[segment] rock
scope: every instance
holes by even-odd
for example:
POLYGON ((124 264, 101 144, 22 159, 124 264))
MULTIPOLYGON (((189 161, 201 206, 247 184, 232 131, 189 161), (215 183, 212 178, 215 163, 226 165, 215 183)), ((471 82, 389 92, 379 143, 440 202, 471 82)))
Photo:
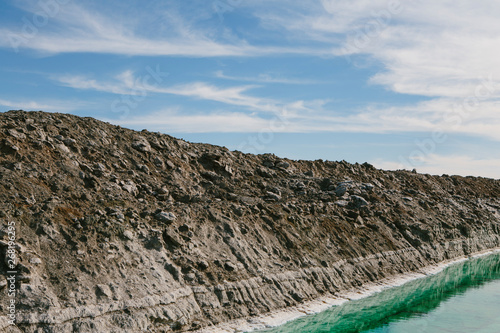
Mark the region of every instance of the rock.
POLYGON ((40 258, 34 257, 32 258, 31 258, 29 262, 32 264, 36 265, 40 265, 42 262, 42 260, 40 258))
POLYGON ((34 205, 36 202, 36 200, 34 196, 32 194, 31 196, 24 199, 27 204, 30 205, 34 205))
POLYGON ((134 182, 130 180, 128 180, 124 183, 122 183, 121 187, 126 191, 131 194, 136 195, 139 193, 138 189, 134 182))
POLYGON ((299 292, 293 292, 292 291, 291 296, 295 301, 300 302, 301 302, 307 298, 301 293, 299 292))
POLYGON ((337 200, 339 201, 335 201, 335 204, 342 207, 346 207, 349 203, 349 201, 343 200, 337 200))
POLYGON ((375 186, 373 184, 369 183, 364 183, 363 182, 362 187, 365 191, 370 192, 374 189, 375 186))
POLYGON ((267 195, 266 200, 274 201, 278 201, 281 200, 281 196, 278 194, 268 191, 266 193, 267 195))
POLYGON ((71 152, 69 148, 66 145, 62 144, 56 144, 55 147, 59 149, 63 154, 70 154, 71 152))
POLYGON ((150 231, 150 235, 148 240, 146 244, 146 248, 151 249, 157 250, 158 251, 164 248, 164 243, 161 230, 153 229, 150 231))
POLYGON ((274 178, 276 176, 276 172, 273 170, 264 168, 260 168, 256 171, 262 176, 268 178, 274 178))
POLYGON ((161 211, 155 215, 155 218, 160 221, 163 222, 167 223, 171 223, 177 219, 175 218, 177 218, 175 214, 171 212, 165 212, 161 211))
POLYGON ((162 158, 161 158, 157 156, 156 156, 153 161, 153 163, 154 163, 156 167, 163 169, 165 168, 165 164, 162 158))
POLYGON ((150 172, 150 171, 149 167, 143 164, 138 164, 137 167, 137 169, 147 174, 151 173, 150 172))
POLYGON ((71 146, 75 146, 77 141, 71 138, 67 138, 63 140, 64 144, 71 147, 71 146))
POLYGON ((236 270, 237 270, 237 266, 230 262, 225 262, 224 267, 227 271, 232 272, 236 270))
POLYGON ((280 161, 280 162, 276 164, 276 167, 283 169, 287 169, 291 166, 290 165, 288 162, 284 161, 280 161))
POLYGON ((26 139, 26 135, 17 131, 14 129, 10 129, 7 131, 9 135, 19 140, 23 140, 26 139))
POLYGON ((127 230, 126 229, 123 233, 123 236, 127 239, 131 241, 134 240, 134 236, 132 232, 133 231, 127 230))
POLYGON ((198 268, 203 271, 209 268, 209 265, 207 261, 203 260, 201 260, 198 264, 198 268))
POLYGON ((102 177, 106 175, 107 175, 107 170, 103 163, 97 163, 93 166, 92 171, 92 172, 95 176, 100 177, 102 177))
POLYGON ((188 273, 184 275, 184 280, 188 282, 191 282, 195 280, 196 279, 196 275, 193 273, 188 273))
POLYGON ((96 296, 101 299, 111 299, 112 297, 112 292, 109 286, 104 284, 98 284, 97 286, 96 284, 95 292, 96 296))
POLYGON ((335 189, 335 192, 338 197, 342 197, 343 195, 347 193, 347 192, 352 186, 352 182, 348 181, 347 182, 343 182, 339 183, 335 189))
POLYGON ((267 158, 262 161, 262 165, 268 168, 270 168, 274 167, 274 160, 269 158, 267 158))
POLYGON ((91 201, 93 200, 93 196, 89 193, 87 192, 83 192, 80 197, 81 200, 86 201, 91 201))
POLYGON ((366 206, 370 205, 369 204, 364 198, 359 196, 353 195, 349 198, 351 198, 351 202, 353 203, 354 207, 358 208, 366 206))
POLYGON ((149 142, 143 137, 140 137, 132 143, 132 147, 137 150, 143 152, 150 152, 151 150, 151 146, 149 142))
POLYGON ((160 195, 167 195, 169 194, 169 190, 165 187, 162 187, 158 189, 157 192, 160 195))
POLYGON ((113 216, 117 218, 119 220, 124 220, 125 218, 125 216, 121 210, 116 208, 109 208, 108 207, 107 212, 109 216, 113 216))
POLYGON ((179 225, 178 231, 181 232, 185 233, 190 231, 190 229, 188 225, 184 224, 180 226, 179 225))
POLYGON ((176 233, 164 231, 163 236, 164 241, 166 245, 167 249, 172 250, 181 247, 184 243, 183 239, 178 235, 176 233))

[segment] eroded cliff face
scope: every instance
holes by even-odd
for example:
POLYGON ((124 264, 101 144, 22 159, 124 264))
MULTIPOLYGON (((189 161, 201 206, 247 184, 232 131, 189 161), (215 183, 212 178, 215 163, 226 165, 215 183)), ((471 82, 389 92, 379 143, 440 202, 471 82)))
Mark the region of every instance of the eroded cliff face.
POLYGON ((257 315, 344 290, 395 274, 413 271, 430 264, 500 246, 500 181, 491 179, 451 176, 433 176, 402 171, 394 172, 381 171, 368 164, 322 161, 293 161, 270 155, 249 155, 206 144, 195 144, 156 133, 132 131, 92 119, 60 114, 15 111, 0 114, 0 197, 2 226, 0 230, 0 288, 0 329, 30 332, 164 332, 193 330, 232 319, 257 315), (16 293, 17 329, 8 325, 7 267, 7 224, 10 220, 15 223, 18 255, 16 293))

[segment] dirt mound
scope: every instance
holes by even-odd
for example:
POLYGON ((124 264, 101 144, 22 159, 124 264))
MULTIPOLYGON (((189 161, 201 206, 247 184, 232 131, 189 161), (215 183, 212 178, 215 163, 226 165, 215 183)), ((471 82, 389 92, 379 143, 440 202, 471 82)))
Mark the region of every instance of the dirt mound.
POLYGON ((0 328, 28 332, 163 332, 192 330, 233 319, 261 314, 380 279, 398 273, 409 272, 440 261, 500 246, 500 181, 491 179, 453 176, 434 176, 403 171, 391 172, 379 170, 368 164, 322 161, 292 161, 269 154, 251 155, 212 145, 191 143, 158 133, 133 131, 89 118, 42 112, 11 111, 0 115, 0 215, 3 222, 0 231, 0 289, 0 328), (9 271, 15 271, 16 328, 9 325, 9 271), (9 267, 9 223, 15 224, 16 266, 9 267))

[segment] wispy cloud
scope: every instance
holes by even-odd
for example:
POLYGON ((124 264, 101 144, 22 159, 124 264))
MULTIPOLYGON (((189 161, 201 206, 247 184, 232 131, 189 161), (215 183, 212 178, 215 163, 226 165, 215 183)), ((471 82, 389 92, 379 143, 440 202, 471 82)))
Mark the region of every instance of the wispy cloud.
POLYGON ((115 77, 115 81, 109 82, 100 82, 99 80, 93 79, 78 75, 70 75, 52 76, 52 78, 60 84, 67 87, 83 90, 92 90, 116 94, 131 95, 135 95, 139 93, 136 91, 137 85, 134 81, 133 73, 130 71, 124 71, 115 77))
POLYGON ((454 99, 446 99, 442 98, 421 102, 410 106, 386 107, 368 106, 346 115, 338 115, 334 109, 326 110, 314 114, 308 123, 303 124, 302 128, 308 128, 312 131, 332 131, 366 133, 397 133, 404 132, 445 133, 477 136, 491 140, 500 141, 500 134, 498 130, 500 126, 500 119, 498 112, 499 101, 489 101, 470 106, 454 99))
MULTIPOLYGON (((250 45, 245 39, 233 37, 225 39, 225 34, 216 33, 214 29, 206 29, 206 26, 198 27, 185 16, 169 13, 174 8, 152 8, 151 4, 147 7, 148 11, 118 13, 100 11, 84 5, 71 2, 58 6, 53 15, 48 15, 48 21, 41 26, 32 30, 25 21, 20 21, 19 27, 0 27, 0 47, 18 49, 29 49, 48 54, 73 53, 77 52, 115 54, 134 56, 180 56, 203 57, 238 56, 259 56, 278 53, 307 54, 310 50, 301 48, 270 46, 260 46, 250 45), (147 28, 155 20, 155 30, 147 28)), ((23 9, 32 14, 46 14, 40 7, 32 4, 24 5, 23 9)), ((210 5, 208 12, 212 12, 210 5)))
POLYGON ((85 106, 89 106, 89 103, 78 101, 51 100, 45 101, 39 101, 27 99, 25 100, 9 100, 0 98, 0 106, 2 106, 6 109, 5 111, 13 109, 20 110, 39 110, 51 112, 69 112, 85 106))
MULTIPOLYGON (((278 113, 285 108, 290 109, 295 121, 287 128, 291 131, 338 131, 381 133, 442 130, 446 132, 481 136, 500 141, 500 115, 497 111, 500 99, 500 59, 496 56, 500 48, 500 25, 497 18, 500 14, 500 6, 485 2, 479 3, 465 2, 459 6, 450 0, 440 2, 425 0, 401 2, 394 9, 394 2, 383 0, 360 0, 348 2, 340 0, 325 0, 308 3, 297 1, 275 1, 272 5, 260 0, 240 5, 260 19, 260 32, 270 31, 289 40, 297 41, 296 49, 276 47, 279 43, 269 43, 262 47, 251 45, 236 34, 224 39, 213 29, 204 29, 186 16, 170 14, 166 10, 150 19, 165 23, 156 34, 145 29, 143 12, 132 18, 126 24, 114 19, 112 14, 93 10, 88 6, 70 4, 61 7, 61 12, 24 47, 46 52, 98 52, 137 55, 241 56, 299 52, 315 57, 325 55, 324 49, 330 49, 330 55, 343 56, 367 55, 381 63, 383 69, 371 77, 370 83, 381 85, 394 92, 429 97, 433 100, 400 107, 376 107, 369 105, 340 113, 333 102, 326 109, 324 101, 298 100, 284 101, 258 96, 264 85, 273 83, 290 84, 312 84, 316 82, 299 79, 291 79, 267 74, 255 75, 230 75, 220 70, 215 72, 215 77, 230 81, 240 81, 238 85, 230 86, 198 81, 170 86, 143 84, 133 71, 125 71, 106 81, 86 76, 60 76, 55 78, 59 84, 69 87, 123 95, 154 94, 170 94, 195 99, 215 101, 251 117, 260 117, 260 113, 278 113)), ((14 32, 10 27, 0 30, 0 45, 8 46, 8 36, 14 32)), ((194 15, 199 21, 211 15, 200 11, 194 15)))
POLYGON ((317 84, 324 83, 317 80, 299 79, 294 79, 284 78, 273 76, 269 74, 260 74, 256 77, 234 76, 227 75, 222 71, 215 71, 215 77, 228 80, 237 81, 249 82, 262 83, 270 83, 289 84, 304 85, 313 84, 317 84))
MULTIPOLYGON (((486 137, 499 141, 500 114, 497 110, 500 99, 500 59, 497 55, 500 51, 500 24, 497 18, 500 14, 500 6, 491 2, 463 2, 422 0, 416 1, 359 0, 355 1, 323 0, 308 8, 302 8, 297 2, 292 3, 301 11, 256 10, 266 26, 282 32, 287 36, 331 46, 333 55, 345 57, 348 62, 355 61, 357 55, 368 56, 381 64, 383 69, 371 77, 370 83, 383 86, 396 93, 429 97, 434 100, 396 108, 390 107, 382 108, 368 106, 336 121, 346 124, 346 128, 363 132, 371 123, 372 131, 432 131, 437 129, 452 133, 460 133, 486 137)), ((335 117, 330 117, 331 122, 325 119, 327 125, 334 123, 335 117)))
POLYGON ((256 115, 251 115, 239 112, 216 111, 208 113, 190 113, 182 112, 177 109, 168 109, 155 112, 148 115, 137 117, 131 117, 121 120, 109 120, 120 125, 135 127, 140 126, 148 128, 150 130, 156 130, 169 133, 198 133, 217 132, 221 133, 240 132, 257 132, 269 125, 269 120, 256 115))
MULTIPOLYGON (((446 98, 434 99, 409 106, 385 107, 366 106, 347 114, 338 112, 334 103, 330 103, 329 107, 325 108, 326 101, 319 100, 305 101, 301 100, 285 102, 267 98, 262 98, 249 93, 258 86, 253 85, 221 87, 204 82, 195 82, 179 85, 165 86, 146 84, 131 71, 124 71, 111 80, 105 82, 80 76, 55 76, 54 79, 63 85, 77 89, 92 90, 123 95, 168 94, 218 102, 224 105, 240 107, 240 112, 257 112, 254 117, 259 118, 259 113, 278 114, 285 109, 289 111, 290 123, 286 130, 290 132, 334 132, 383 133, 412 132, 427 132, 438 131, 481 136, 500 141, 500 118, 497 111, 500 101, 489 98, 482 100, 478 99, 477 105, 469 105, 467 100, 458 100, 454 98, 446 98)), ((216 131, 216 127, 205 127, 204 131, 216 131)), ((217 112, 213 117, 218 117, 217 112)), ((234 127, 235 131, 240 127, 234 127)))
MULTIPOLYGON (((265 112, 278 113, 285 107, 296 112, 307 112, 312 110, 307 103, 301 100, 288 103, 278 101, 271 99, 252 96, 247 93, 258 86, 253 85, 226 87, 220 87, 204 82, 194 82, 186 84, 164 87, 143 82, 140 77, 136 77, 132 71, 125 71, 116 76, 114 80, 105 82, 101 82, 95 79, 90 79, 83 76, 72 76, 66 75, 52 77, 61 85, 77 89, 92 90, 116 94, 129 95, 136 95, 152 93, 155 94, 169 94, 219 102, 224 104, 242 107, 259 112, 265 112)), ((311 106, 317 105, 318 101, 312 101, 311 106)))
MULTIPOLYGON (((293 11, 259 11, 260 18, 270 27, 284 31, 290 38, 294 37, 331 46, 333 55, 350 57, 357 55, 367 55, 380 62, 385 69, 375 75, 370 82, 383 85, 389 89, 398 93, 436 97, 455 97, 464 98, 471 95, 481 80, 492 75, 496 81, 500 83, 500 58, 496 56, 500 50, 500 24, 497 19, 500 14, 500 6, 491 2, 464 2, 459 5, 449 0, 445 1, 421 0, 417 1, 359 0, 355 1, 331 0, 322 0, 320 8, 316 5, 301 12, 293 11)), ((500 90, 495 95, 500 96, 500 90)))
MULTIPOLYGON (((498 171, 500 168, 500 158, 476 158, 466 155, 445 155, 429 154, 421 161, 421 165, 416 168, 419 173, 425 173, 437 175, 443 174, 468 176, 470 175, 494 178, 498 179, 499 175, 498 171)), ((401 163, 381 160, 375 160, 370 162, 379 168, 392 170, 413 168, 413 166, 402 165, 401 163)))

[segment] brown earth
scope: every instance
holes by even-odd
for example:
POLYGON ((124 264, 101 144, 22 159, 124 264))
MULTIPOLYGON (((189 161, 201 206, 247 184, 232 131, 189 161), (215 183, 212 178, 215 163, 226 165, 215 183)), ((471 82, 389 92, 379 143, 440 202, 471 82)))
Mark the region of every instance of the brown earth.
POLYGON ((372 165, 325 161, 293 161, 270 154, 251 155, 208 144, 190 143, 164 134, 133 131, 89 118, 42 112, 11 111, 0 115, 0 240, 0 256, 7 259, 8 237, 7 222, 16 224, 16 245, 18 252, 16 295, 17 328, 8 325, 8 260, 0 261, 0 330, 31 332, 164 332, 193 330, 234 319, 262 314, 398 274, 417 270, 428 265, 500 246, 500 181, 486 178, 429 175, 403 171, 392 172, 375 169, 372 165))

